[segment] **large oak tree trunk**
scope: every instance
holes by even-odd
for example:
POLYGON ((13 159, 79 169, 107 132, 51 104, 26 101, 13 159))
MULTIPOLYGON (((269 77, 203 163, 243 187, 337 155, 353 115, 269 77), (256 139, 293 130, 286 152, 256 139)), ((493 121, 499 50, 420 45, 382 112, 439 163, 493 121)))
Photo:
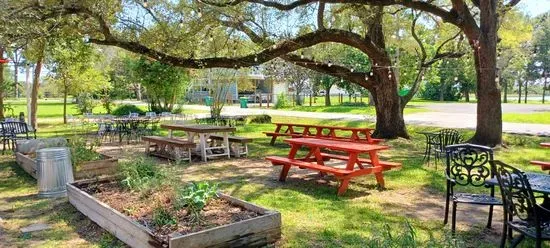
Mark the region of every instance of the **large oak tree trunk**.
POLYGON ((33 82, 31 94, 31 125, 36 131, 37 125, 37 108, 38 94, 40 83, 40 76, 43 64, 44 54, 44 46, 43 46, 37 58, 37 62, 35 68, 33 78, 33 82))
POLYGON ((478 84, 477 85, 477 95, 478 99, 477 110, 477 124, 476 131, 470 142, 484 145, 495 146, 502 143, 502 114, 501 103, 500 86, 496 80, 496 55, 497 33, 497 15, 496 10, 497 0, 480 0, 480 37, 479 44, 474 44, 474 51, 478 84))
POLYGON ((377 82, 370 91, 373 97, 375 103, 376 117, 376 129, 373 135, 376 137, 389 139, 401 137, 405 138, 409 138, 403 116, 404 103, 402 107, 400 96, 398 94, 398 85, 394 78, 390 79, 386 70, 379 70, 377 73, 377 82))

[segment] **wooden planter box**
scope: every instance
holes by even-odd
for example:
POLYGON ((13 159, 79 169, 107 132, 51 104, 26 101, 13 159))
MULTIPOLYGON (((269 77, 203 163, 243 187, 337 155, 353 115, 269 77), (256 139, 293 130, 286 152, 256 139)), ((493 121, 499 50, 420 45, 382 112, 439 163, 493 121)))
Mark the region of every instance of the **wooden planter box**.
MULTIPOLYGON (((218 196, 236 205, 263 215, 254 218, 201 231, 184 235, 177 233, 170 234, 168 247, 172 248, 215 247, 261 247, 275 242, 281 237, 281 217, 279 212, 268 210, 263 208, 224 194, 218 192, 218 196)), ((96 199, 87 193, 77 187, 93 182, 97 182, 97 180, 84 180, 67 185, 69 202, 90 219, 125 243, 132 247, 162 247, 162 242, 156 239, 151 230, 96 199)))
MULTIPOLYGON (((102 175, 110 175, 116 173, 118 164, 118 159, 102 154, 100 154, 103 160, 100 160, 85 162, 78 166, 79 170, 73 173, 75 179, 80 179, 94 177, 102 175)), ((16 152, 16 160, 19 165, 28 173, 37 180, 37 167, 36 160, 28 155, 22 153, 16 152)))

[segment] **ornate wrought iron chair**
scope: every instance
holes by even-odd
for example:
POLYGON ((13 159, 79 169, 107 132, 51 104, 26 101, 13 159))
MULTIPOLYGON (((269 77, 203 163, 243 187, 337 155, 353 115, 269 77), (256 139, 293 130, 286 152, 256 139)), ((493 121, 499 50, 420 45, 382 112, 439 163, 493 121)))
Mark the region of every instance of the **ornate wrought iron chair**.
POLYGON ((470 144, 458 144, 454 145, 450 145, 446 147, 446 168, 445 172, 447 180, 447 188, 444 224, 448 223, 449 205, 452 200, 452 232, 455 233, 456 221, 456 212, 458 203, 482 205, 489 205, 489 210, 487 228, 491 227, 494 205, 502 205, 502 201, 494 196, 494 186, 486 186, 486 180, 493 178, 494 174, 489 163, 493 158, 493 153, 492 149, 488 147, 470 144), (460 186, 460 188, 471 187, 488 187, 488 194, 478 194, 458 192, 456 188, 460 186))
POLYGON ((500 161, 490 161, 496 175, 504 202, 504 227, 500 246, 505 247, 507 235, 511 240, 511 247, 515 247, 527 236, 536 240, 536 247, 541 248, 543 240, 550 240, 550 209, 545 208, 538 204, 528 179, 524 172, 512 166, 506 164, 500 161), (512 231, 518 231, 521 235, 512 240, 513 236, 512 231))
POLYGON ((462 141, 462 137, 458 131, 453 129, 441 129, 439 132, 437 143, 431 146, 433 149, 434 154, 435 158, 435 164, 437 169, 437 163, 445 152, 445 150, 446 146, 451 145, 458 144, 462 141))

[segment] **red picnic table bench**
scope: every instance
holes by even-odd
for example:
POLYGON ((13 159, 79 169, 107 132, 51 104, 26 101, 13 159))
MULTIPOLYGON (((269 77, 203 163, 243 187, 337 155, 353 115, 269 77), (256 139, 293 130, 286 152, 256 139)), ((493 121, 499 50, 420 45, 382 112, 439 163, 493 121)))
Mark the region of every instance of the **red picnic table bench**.
MULTIPOLYGON (((550 170, 550 162, 540 161, 530 161, 530 162, 532 165, 541 166, 541 169, 544 170, 550 170)), ((550 148, 550 143, 540 143, 540 145, 541 147, 550 148)))
POLYGON ((273 146, 278 136, 283 136, 295 138, 312 138, 327 139, 358 142, 359 143, 376 144, 384 140, 382 139, 371 138, 371 133, 374 129, 369 128, 347 127, 342 127, 319 125, 300 124, 284 123, 272 123, 276 125, 275 132, 264 132, 268 137, 272 137, 270 144, 273 146), (349 136, 339 136, 335 133, 338 131, 352 132, 349 136))
POLYGON ((301 169, 309 169, 318 171, 323 175, 327 173, 332 174, 341 181, 338 190, 338 195, 342 195, 347 189, 351 178, 371 174, 375 175, 378 185, 383 188, 385 184, 382 172, 401 167, 401 163, 388 162, 379 160, 377 151, 389 149, 389 147, 380 145, 361 143, 356 143, 347 141, 312 138, 292 138, 285 140, 291 147, 288 157, 274 156, 269 156, 265 159, 271 161, 274 166, 282 165, 283 167, 280 174, 279 181, 285 181, 289 171, 292 166, 296 166, 301 169), (330 166, 326 166, 324 162, 331 159, 346 161, 346 167, 342 169, 330 166), (301 147, 306 147, 310 149, 305 157, 300 159, 296 159, 296 154, 301 147), (322 152, 321 149, 346 153, 341 155, 322 152), (370 158, 360 158, 359 154, 368 154, 370 158))

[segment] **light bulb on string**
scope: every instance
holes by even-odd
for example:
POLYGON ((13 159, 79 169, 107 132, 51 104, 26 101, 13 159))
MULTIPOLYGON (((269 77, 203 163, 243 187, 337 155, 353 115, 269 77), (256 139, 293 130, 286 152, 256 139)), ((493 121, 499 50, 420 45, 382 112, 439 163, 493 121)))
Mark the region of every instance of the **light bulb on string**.
POLYGON ((369 73, 371 77, 372 75, 373 77, 373 72, 372 71, 369 73))
POLYGON ((343 78, 341 78, 340 81, 342 84, 344 82, 343 78))
POLYGON ((391 79, 392 78, 392 74, 388 74, 388 78, 391 79))
POLYGON ((302 50, 300 58, 303 59, 304 59, 304 52, 302 50))
POLYGON ((422 74, 421 80, 424 81, 425 80, 425 76, 423 75, 422 74))
POLYGON ((365 75, 365 80, 368 81, 369 79, 368 75, 365 75))
POLYGON ((212 42, 214 39, 213 35, 211 34, 209 38, 210 39, 208 40, 212 42))
POLYGON ((458 81, 458 77, 454 77, 454 81, 458 81))
POLYGON ((349 70, 353 73, 355 69, 353 68, 352 68, 349 70))
POLYGON ((145 0, 143 2, 143 7, 147 8, 148 6, 148 2, 149 1, 145 0))
POLYGON ((197 15, 200 19, 202 17, 202 13, 200 9, 198 9, 197 11, 197 15))
POLYGON ((183 18, 181 19, 180 19, 179 23, 179 27, 182 28, 183 28, 184 24, 184 22, 183 18))
POLYGON ((255 56, 254 61, 257 62, 258 62, 258 58, 259 57, 255 56))
POLYGON ((328 61, 328 67, 331 67, 332 66, 332 62, 330 61, 328 61))
POLYGON ((90 36, 87 34, 85 34, 83 38, 84 43, 88 43, 89 42, 90 36))

